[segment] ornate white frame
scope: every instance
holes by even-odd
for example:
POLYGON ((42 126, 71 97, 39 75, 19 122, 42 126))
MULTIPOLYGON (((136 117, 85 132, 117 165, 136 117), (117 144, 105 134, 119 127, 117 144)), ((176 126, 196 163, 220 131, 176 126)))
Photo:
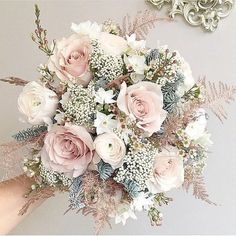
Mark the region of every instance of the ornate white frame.
POLYGON ((211 32, 215 31, 217 27, 220 20, 225 17, 229 15, 234 5, 234 0, 146 0, 151 3, 159 9, 163 8, 163 5, 168 4, 172 6, 169 10, 169 14, 171 18, 174 18, 176 14, 182 15, 189 24, 193 26, 202 26, 206 31, 211 32))

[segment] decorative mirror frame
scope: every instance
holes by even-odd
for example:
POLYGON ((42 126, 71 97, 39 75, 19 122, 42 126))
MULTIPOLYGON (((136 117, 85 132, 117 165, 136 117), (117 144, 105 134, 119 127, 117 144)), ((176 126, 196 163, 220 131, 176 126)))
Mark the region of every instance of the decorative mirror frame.
POLYGON ((169 10, 169 15, 172 19, 178 14, 183 16, 188 23, 193 26, 202 26, 206 31, 211 32, 215 31, 218 25, 219 21, 223 18, 228 16, 233 8, 234 4, 234 0, 146 0, 155 6, 160 9, 166 4, 172 5, 169 10))

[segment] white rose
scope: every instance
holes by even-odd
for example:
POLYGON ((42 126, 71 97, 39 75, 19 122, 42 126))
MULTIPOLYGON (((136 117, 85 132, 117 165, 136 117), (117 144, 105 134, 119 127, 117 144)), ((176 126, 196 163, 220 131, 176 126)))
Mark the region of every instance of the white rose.
POLYGON ((102 32, 99 39, 100 41, 101 47, 104 51, 105 53, 109 55, 118 56, 124 53, 127 49, 127 43, 125 39, 119 36, 118 36, 111 34, 103 32, 102 32))
POLYGON ((108 163, 113 167, 111 168, 115 169, 121 166, 124 157, 126 153, 126 148, 124 143, 118 136, 113 133, 104 133, 104 134, 97 136, 94 142, 95 148, 95 150, 98 155, 104 162, 108 163))
POLYGON ((45 123, 50 124, 52 123, 51 119, 54 115, 56 111, 58 104, 58 99, 56 93, 49 89, 34 81, 29 83, 24 87, 22 92, 21 93, 18 98, 18 107, 19 111, 27 117, 27 122, 34 125, 37 125, 45 123))
POLYGON ((178 149, 174 147, 170 146, 167 146, 162 152, 158 153, 155 159, 154 164, 153 175, 147 182, 147 186, 150 192, 154 194, 156 193, 169 191, 173 188, 177 188, 181 186, 184 180, 184 174, 183 159, 179 156, 178 155, 178 149))

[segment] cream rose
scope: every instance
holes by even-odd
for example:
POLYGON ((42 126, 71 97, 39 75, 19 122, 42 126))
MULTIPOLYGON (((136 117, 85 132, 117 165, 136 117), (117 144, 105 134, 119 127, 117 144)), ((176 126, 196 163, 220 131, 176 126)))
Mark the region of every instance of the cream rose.
POLYGON ((57 126, 51 129, 46 136, 44 141, 44 145, 41 154, 41 158, 43 165, 47 168, 58 172, 65 173, 66 176, 71 177, 77 177, 83 174, 86 170, 93 157, 93 150, 94 150, 92 137, 91 136, 84 127, 68 124, 64 126, 57 126))
POLYGON ((159 131, 162 124, 166 117, 167 113, 163 108, 163 97, 160 86, 154 83, 150 82, 140 82, 136 84, 132 85, 127 88, 126 82, 122 82, 121 89, 117 99, 118 108, 131 118, 137 120, 137 126, 142 129, 146 132, 149 137, 155 132, 159 131))
POLYGON ((84 86, 88 85, 88 84, 92 78, 92 74, 89 70, 89 55, 91 50, 90 45, 89 38, 85 36, 81 36, 77 34, 73 34, 68 38, 64 38, 61 40, 56 42, 54 53, 51 57, 50 55, 48 66, 49 70, 55 72, 58 78, 63 81, 66 82, 72 81, 71 82, 80 84, 84 86))
POLYGON ((126 153, 126 148, 124 143, 118 136, 113 133, 105 133, 96 137, 95 141, 94 142, 95 150, 97 154, 104 162, 108 163, 115 169, 121 166, 124 157, 126 153))
POLYGON ((161 192, 165 192, 170 190, 173 188, 177 188, 181 186, 184 180, 184 174, 183 159, 179 156, 178 155, 178 149, 174 147, 170 146, 167 146, 162 152, 158 153, 155 159, 153 172, 153 176, 147 181, 147 186, 150 192, 154 193, 153 194, 161 192))
POLYGON ((50 124, 52 123, 51 118, 55 115, 58 104, 58 98, 55 92, 34 81, 27 84, 26 84, 18 98, 18 108, 21 113, 27 117, 27 122, 34 125, 37 125, 45 123, 50 124))
POLYGON ((122 37, 111 34, 104 32, 103 31, 100 35, 99 41, 102 49, 103 49, 105 53, 110 55, 117 56, 122 54, 127 50, 128 44, 127 46, 127 41, 123 38, 122 37))

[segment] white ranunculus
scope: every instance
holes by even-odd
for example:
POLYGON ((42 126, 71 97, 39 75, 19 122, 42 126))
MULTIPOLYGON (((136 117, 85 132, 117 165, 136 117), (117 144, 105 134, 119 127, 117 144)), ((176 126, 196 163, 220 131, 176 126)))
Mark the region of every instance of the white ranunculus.
POLYGON ((86 35, 90 37, 91 38, 98 38, 101 32, 102 26, 97 24, 96 22, 93 23, 89 21, 88 21, 78 24, 78 25, 74 23, 71 24, 71 30, 81 35, 86 35))
POLYGON ((144 56, 134 55, 128 57, 124 57, 124 58, 125 63, 128 69, 129 68, 131 67, 137 75, 138 74, 143 75, 145 70, 147 66, 146 67, 145 60, 146 60, 144 56))
POLYGON ((44 123, 51 124, 52 122, 51 118, 54 116, 58 105, 58 98, 55 92, 34 81, 29 83, 24 87, 22 92, 21 93, 18 98, 18 107, 19 111, 27 117, 27 122, 31 124, 36 125, 42 124, 44 123))
POLYGON ((178 149, 169 145, 159 153, 157 155, 154 162, 153 174, 146 184, 150 192, 154 194, 168 191, 174 188, 177 188, 181 186, 184 180, 184 173, 183 160, 178 154, 178 149))
POLYGON ((95 150, 98 155, 104 162, 108 163, 113 167, 111 168, 115 169, 121 166, 124 157, 126 153, 126 147, 124 143, 116 134, 112 133, 105 133, 96 137, 95 141, 94 142, 95 150))

